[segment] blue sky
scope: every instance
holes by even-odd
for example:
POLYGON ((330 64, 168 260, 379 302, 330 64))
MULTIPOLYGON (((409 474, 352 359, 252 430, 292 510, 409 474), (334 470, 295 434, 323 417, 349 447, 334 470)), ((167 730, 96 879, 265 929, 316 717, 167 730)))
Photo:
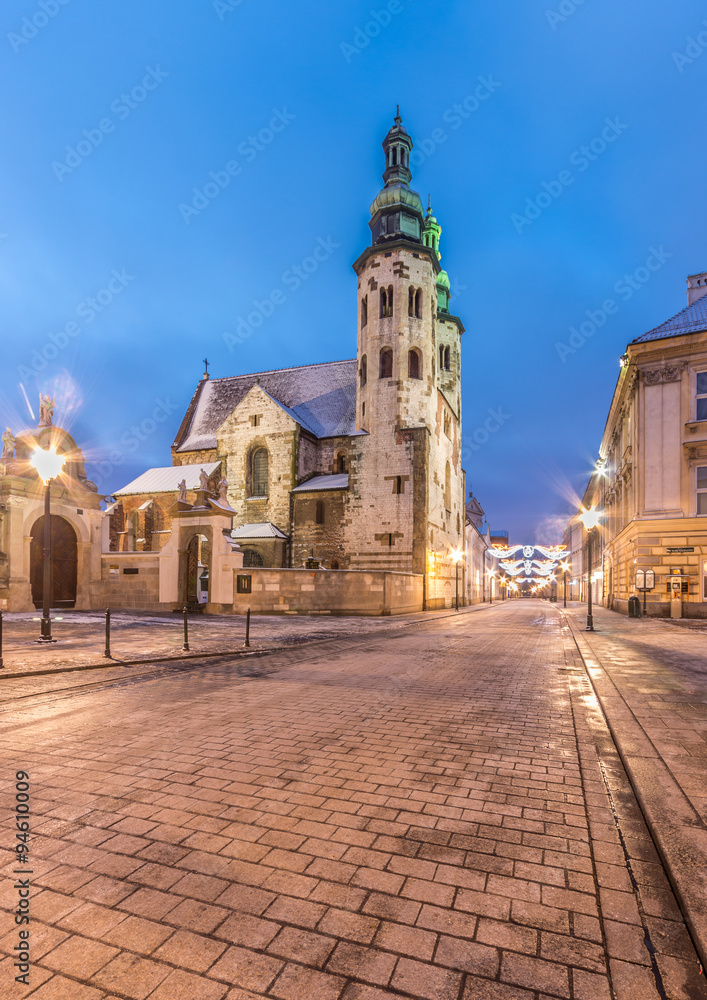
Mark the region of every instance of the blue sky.
POLYGON ((494 527, 508 528, 514 541, 543 540, 566 508, 570 488, 580 491, 598 447, 624 344, 685 307, 685 275, 706 269, 703 113, 707 70, 705 5, 693 0, 674 5, 647 0, 514 0, 433 3, 429 0, 291 4, 276 0, 193 0, 188 4, 89 4, 84 0, 25 0, 4 4, 0 29, 1 128, 0 183, 0 421, 16 430, 31 423, 22 388, 35 409, 39 390, 57 394, 57 422, 68 425, 89 459, 89 472, 104 493, 120 487, 147 467, 170 464, 169 448, 208 355, 214 377, 355 356, 356 280, 350 265, 369 242, 368 207, 381 185, 383 139, 398 103, 418 152, 412 187, 431 199, 443 229, 441 249, 463 323, 463 438, 466 475, 494 527), (290 270, 324 244, 319 266, 298 285, 290 270), (235 337, 239 321, 257 310, 271 314, 247 337, 235 337), (489 409, 504 414, 501 428, 484 438, 489 409), (569 338, 583 322, 590 336, 569 338))

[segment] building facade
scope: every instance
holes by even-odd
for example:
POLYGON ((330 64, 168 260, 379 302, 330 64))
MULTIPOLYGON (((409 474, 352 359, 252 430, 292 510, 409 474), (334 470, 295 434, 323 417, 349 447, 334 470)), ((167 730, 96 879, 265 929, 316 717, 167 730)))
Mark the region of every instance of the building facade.
POLYGON ((646 612, 654 616, 707 617, 707 272, 688 276, 688 306, 666 322, 633 340, 626 348, 599 451, 599 458, 583 499, 585 509, 596 508, 603 512, 601 525, 592 531, 591 566, 587 557, 587 532, 572 531, 573 571, 584 575, 583 594, 586 600, 587 572, 591 571, 594 599, 625 613, 631 596, 637 595, 643 603, 642 572, 653 571, 655 587, 646 593, 646 612), (581 547, 582 567, 576 567, 576 553, 581 547))

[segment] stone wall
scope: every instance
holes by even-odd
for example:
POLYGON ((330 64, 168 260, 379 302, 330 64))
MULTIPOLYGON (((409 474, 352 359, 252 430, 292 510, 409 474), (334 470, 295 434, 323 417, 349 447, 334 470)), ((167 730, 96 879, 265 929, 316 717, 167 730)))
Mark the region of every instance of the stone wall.
POLYGON ((101 575, 105 606, 115 610, 169 610, 171 607, 159 603, 159 557, 157 553, 143 552, 118 552, 116 553, 104 553, 101 558, 101 575))
POLYGON ((252 612, 258 614, 285 614, 382 615, 409 613, 422 610, 423 576, 390 572, 342 571, 255 568, 240 570, 235 577, 250 577, 251 593, 239 593, 235 586, 234 611, 243 615, 249 606, 252 612))
POLYGON ((311 554, 327 569, 344 569, 349 567, 349 559, 344 542, 344 528, 347 512, 347 490, 330 490, 305 493, 296 493, 293 498, 292 552, 292 567, 297 568, 303 567, 311 554), (323 506, 323 523, 317 523, 317 506, 320 502, 323 506), (339 566, 332 566, 335 561, 339 566))

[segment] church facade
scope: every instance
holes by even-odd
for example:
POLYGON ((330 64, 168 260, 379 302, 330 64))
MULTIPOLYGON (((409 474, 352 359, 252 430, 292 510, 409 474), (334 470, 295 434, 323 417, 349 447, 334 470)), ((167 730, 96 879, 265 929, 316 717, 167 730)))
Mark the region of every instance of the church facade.
MULTIPOLYGON (((385 157, 384 185, 370 207, 371 243, 353 264, 356 277, 357 347, 355 359, 221 378, 201 377, 172 446, 172 465, 184 467, 185 480, 202 467, 214 481, 224 481, 228 506, 234 510, 232 537, 243 551, 245 567, 377 571, 413 574, 423 579, 423 602, 429 608, 450 605, 454 598, 455 570, 450 551, 465 549, 465 475, 461 465, 461 320, 449 312, 449 278, 440 265, 440 224, 409 185, 412 142, 398 114, 382 145, 385 157)), ((175 471, 163 493, 144 490, 140 479, 116 492, 113 512, 112 549, 158 549, 170 528, 167 512, 177 498, 175 471), (149 539, 142 521, 152 509, 161 525, 149 539)))

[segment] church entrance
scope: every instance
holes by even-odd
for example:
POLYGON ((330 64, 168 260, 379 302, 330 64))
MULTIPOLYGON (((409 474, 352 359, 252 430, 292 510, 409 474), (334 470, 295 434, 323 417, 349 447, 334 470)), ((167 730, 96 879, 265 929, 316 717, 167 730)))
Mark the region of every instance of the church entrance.
MULTIPOLYGON (((52 590, 51 588, 51 608, 73 608, 76 600, 78 555, 76 534, 71 524, 61 516, 51 515, 52 562, 51 567, 52 590)), ((31 530, 30 557, 30 575, 32 598, 35 608, 42 608, 44 594, 43 590, 44 562, 43 554, 45 518, 43 514, 34 524, 31 530)))
POLYGON ((180 602, 189 605, 208 603, 209 597, 210 553, 210 543, 206 536, 197 533, 189 540, 184 556, 184 564, 182 593, 180 597, 180 602))

